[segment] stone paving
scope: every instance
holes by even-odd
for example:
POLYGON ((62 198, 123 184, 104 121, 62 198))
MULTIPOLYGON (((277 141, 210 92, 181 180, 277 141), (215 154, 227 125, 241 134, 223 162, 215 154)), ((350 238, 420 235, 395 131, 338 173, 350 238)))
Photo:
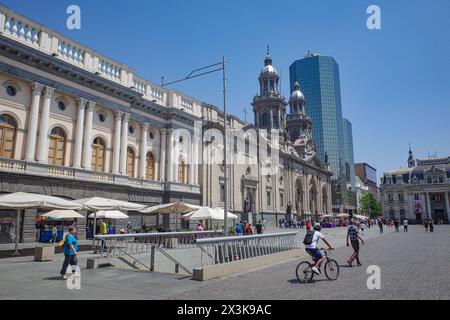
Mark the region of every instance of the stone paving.
MULTIPOLYGON (((434 234, 427 233, 419 226, 411 226, 408 233, 394 233, 393 229, 385 228, 386 233, 382 236, 378 236, 378 228, 366 230, 367 245, 362 246, 361 257, 363 267, 348 268, 343 264, 351 253, 351 249, 345 247, 345 228, 323 229, 325 235, 337 249, 333 256, 341 265, 341 273, 338 281, 328 281, 322 275, 312 284, 299 284, 295 277, 295 270, 298 260, 287 261, 243 273, 205 282, 197 282, 188 277, 170 274, 154 273, 106 268, 91 270, 84 269, 88 253, 80 253, 80 264, 82 268, 81 290, 68 290, 65 281, 59 279, 58 274, 63 258, 60 254, 52 262, 34 262, 30 256, 0 260, 0 299, 201 299, 362 299, 450 299, 450 250, 448 245, 450 238, 450 226, 436 226, 434 234), (366 284, 367 276, 366 269, 367 265, 378 265, 381 269, 382 290, 368 290, 366 284)), ((303 237, 304 229, 299 236, 299 242, 303 237)))

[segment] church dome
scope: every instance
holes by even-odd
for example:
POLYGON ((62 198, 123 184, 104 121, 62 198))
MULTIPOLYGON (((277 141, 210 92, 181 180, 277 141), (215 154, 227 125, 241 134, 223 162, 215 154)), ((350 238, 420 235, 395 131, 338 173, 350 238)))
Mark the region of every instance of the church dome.
POLYGON ((268 75, 275 75, 278 77, 279 75, 277 71, 273 65, 272 64, 272 59, 268 51, 267 53, 264 62, 264 66, 261 71, 261 76, 268 75))
POLYGON ((291 102, 294 102, 299 101, 304 102, 305 100, 305 98, 303 94, 300 90, 300 86, 298 82, 295 82, 294 86, 294 90, 291 95, 291 102))

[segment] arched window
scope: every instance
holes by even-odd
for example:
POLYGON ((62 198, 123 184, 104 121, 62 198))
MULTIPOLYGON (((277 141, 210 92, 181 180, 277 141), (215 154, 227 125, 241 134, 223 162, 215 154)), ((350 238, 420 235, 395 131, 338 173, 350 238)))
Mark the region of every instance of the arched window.
POLYGON ((17 124, 14 118, 10 116, 5 114, 1 114, 0 117, 0 157, 5 158, 13 158, 14 156, 15 145, 15 141, 17 129, 17 124))
POLYGON ((178 181, 181 183, 186 183, 186 166, 184 162, 185 161, 181 161, 178 166, 178 181))
POLYGON ((131 147, 127 147, 127 159, 126 166, 127 170, 126 171, 128 176, 133 177, 134 177, 134 172, 135 172, 134 168, 135 160, 135 154, 132 148, 131 147))
POLYGON ((64 166, 65 158, 66 140, 67 142, 66 133, 61 127, 56 127, 51 130, 50 135, 49 149, 48 160, 48 164, 58 166, 64 166))
POLYGON ((152 152, 148 152, 146 156, 146 176, 148 180, 155 180, 154 162, 154 158, 152 152))
POLYGON ((103 172, 105 168, 105 150, 106 150, 104 141, 100 138, 98 137, 94 139, 92 146, 92 170, 97 171, 103 172))
POLYGON ((261 125, 262 127, 267 126, 268 126, 269 122, 269 117, 267 113, 263 113, 261 117, 261 125))

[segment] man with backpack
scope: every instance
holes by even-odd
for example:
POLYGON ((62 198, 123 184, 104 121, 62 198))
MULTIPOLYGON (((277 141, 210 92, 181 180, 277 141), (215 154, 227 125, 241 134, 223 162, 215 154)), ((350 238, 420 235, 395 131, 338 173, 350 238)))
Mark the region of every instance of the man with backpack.
POLYGON ((352 267, 352 263, 355 258, 358 266, 362 266, 361 265, 359 258, 359 241, 360 239, 363 245, 365 243, 364 242, 359 233, 358 229, 354 224, 352 221, 350 221, 347 233, 347 248, 349 245, 349 239, 350 241, 354 252, 350 258, 347 262, 348 263, 350 267, 352 267))
POLYGON ((312 270, 315 274, 320 275, 320 266, 324 259, 322 252, 317 248, 317 244, 321 238, 325 244, 329 247, 329 250, 333 250, 332 246, 328 242, 320 231, 322 226, 318 223, 316 223, 313 228, 313 230, 308 230, 306 234, 303 242, 305 245, 305 251, 313 257, 315 264, 312 270))

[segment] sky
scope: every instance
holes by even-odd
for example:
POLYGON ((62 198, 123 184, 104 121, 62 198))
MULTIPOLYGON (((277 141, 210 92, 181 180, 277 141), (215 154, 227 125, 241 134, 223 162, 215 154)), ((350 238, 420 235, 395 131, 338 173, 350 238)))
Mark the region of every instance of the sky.
MULTIPOLYGON (((261 70, 268 43, 274 65, 281 74, 282 94, 289 98, 289 65, 297 59, 303 58, 308 50, 334 57, 340 68, 341 89, 343 116, 352 122, 355 162, 366 162, 378 169, 378 177, 385 171, 407 165, 408 147, 410 142, 416 158, 424 158, 435 153, 439 156, 450 156, 450 0, 350 0, 344 1, 322 0, 257 0, 248 1, 228 0, 145 0, 90 0, 0 0, 7 7, 57 31, 115 60, 132 67, 139 76, 159 84, 162 75, 169 81, 183 78, 194 69, 219 62, 224 55, 227 62, 228 110, 243 119, 246 107, 248 120, 253 121, 250 103, 258 90, 258 75, 261 70), (81 30, 66 29, 67 7, 73 3, 81 7, 81 30), (368 5, 377 4, 381 10, 381 30, 369 30, 366 25, 368 5)), ((178 84, 172 87, 202 101, 222 107, 222 77, 220 72, 178 84)))

